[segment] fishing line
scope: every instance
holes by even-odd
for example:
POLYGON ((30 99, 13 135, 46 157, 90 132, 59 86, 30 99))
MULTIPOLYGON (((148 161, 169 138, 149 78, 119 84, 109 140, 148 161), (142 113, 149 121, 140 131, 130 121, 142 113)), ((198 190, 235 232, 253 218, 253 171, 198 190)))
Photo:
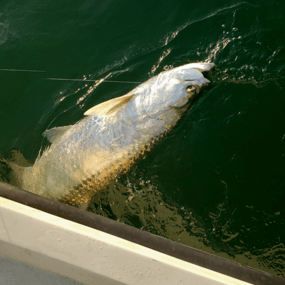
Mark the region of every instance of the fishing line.
POLYGON ((0 71, 6 71, 21 72, 29 72, 40 73, 44 73, 47 71, 39 70, 27 70, 13 69, 0 69, 0 71))
MULTIPOLYGON (((74 81, 85 82, 83 81, 90 82, 94 82, 98 83, 100 80, 77 79, 59 78, 41 78, 45 80, 63 81, 74 81)), ((0 71, 4 71, 21 72, 25 72, 42 73, 46 73, 46 71, 40 70, 30 70, 12 69, 0 69, 0 71)), ((115 83, 124 83, 135 84, 139 84, 143 82, 124 81, 106 80, 102 80, 102 82, 115 83)))
MULTIPOLYGON (((72 81, 89 82, 96 82, 96 83, 100 81, 101 81, 101 80, 79 79, 75 79, 59 78, 44 78, 42 79, 47 80, 64 81, 72 81)), ((104 82, 113 83, 122 83, 139 84, 143 82, 123 81, 106 80, 102 80, 101 84, 102 83, 104 82)))

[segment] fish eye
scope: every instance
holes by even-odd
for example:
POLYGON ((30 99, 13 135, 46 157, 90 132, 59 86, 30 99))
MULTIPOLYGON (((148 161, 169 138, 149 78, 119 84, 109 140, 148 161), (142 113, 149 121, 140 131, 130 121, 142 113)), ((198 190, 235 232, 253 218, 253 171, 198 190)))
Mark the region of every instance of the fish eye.
POLYGON ((186 87, 186 91, 189 93, 195 91, 195 87, 193 85, 189 85, 186 87))

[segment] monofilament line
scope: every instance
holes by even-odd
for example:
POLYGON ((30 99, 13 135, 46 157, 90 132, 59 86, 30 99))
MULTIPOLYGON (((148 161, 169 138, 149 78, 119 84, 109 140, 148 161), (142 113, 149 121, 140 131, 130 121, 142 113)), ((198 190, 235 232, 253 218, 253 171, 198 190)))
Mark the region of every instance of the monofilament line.
MULTIPOLYGON (((76 79, 60 78, 44 78, 42 79, 48 80, 65 81, 76 81, 85 82, 83 81, 88 82, 97 82, 101 80, 80 79, 76 79)), ((124 83, 139 84, 143 82, 124 81, 107 80, 102 80, 102 84, 103 82, 114 83, 124 83)))
MULTIPOLYGON (((77 79, 59 78, 43 78, 41 79, 48 80, 65 81, 77 81, 82 82, 86 81, 87 82, 98 82, 102 79, 98 80, 84 79, 77 79)), ((39 70, 30 70, 12 69, 0 69, 0 71, 4 71, 21 72, 25 72, 40 73, 44 73, 47 71, 39 70)), ((115 83, 122 83, 139 84, 143 82, 124 81, 106 80, 103 79, 102 82, 115 83)))
POLYGON ((28 70, 14 69, 0 69, 0 71, 5 71, 20 72, 29 72, 40 73, 44 73, 47 71, 39 70, 28 70))

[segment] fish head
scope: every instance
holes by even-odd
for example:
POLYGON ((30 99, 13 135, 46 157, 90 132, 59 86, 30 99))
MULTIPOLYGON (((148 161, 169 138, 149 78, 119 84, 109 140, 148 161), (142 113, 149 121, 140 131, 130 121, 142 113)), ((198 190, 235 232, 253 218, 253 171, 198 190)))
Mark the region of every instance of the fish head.
POLYGON ((187 104, 191 103, 197 96, 200 92, 202 88, 206 86, 211 82, 205 78, 202 72, 206 71, 210 71, 214 64, 204 64, 200 63, 198 64, 190 64, 175 68, 172 72, 168 74, 169 78, 168 82, 165 82, 164 98, 169 106, 174 107, 182 107, 187 104))
POLYGON ((189 107, 200 92, 203 87, 208 85, 211 82, 203 76, 203 72, 209 71, 214 67, 214 63, 191 63, 161 73, 157 76, 149 80, 142 88, 144 90, 143 103, 145 112, 152 118, 157 118, 161 117, 161 114, 169 111, 169 108, 174 108, 178 109, 184 106, 189 107))

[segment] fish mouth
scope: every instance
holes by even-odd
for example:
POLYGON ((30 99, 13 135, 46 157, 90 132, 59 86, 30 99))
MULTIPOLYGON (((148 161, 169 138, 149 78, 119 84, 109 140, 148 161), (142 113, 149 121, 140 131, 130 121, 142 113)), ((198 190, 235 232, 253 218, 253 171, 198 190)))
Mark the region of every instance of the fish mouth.
MULTIPOLYGON (((214 71, 215 67, 215 64, 213 63, 208 63, 208 65, 206 69, 202 70, 200 70, 203 75, 203 76, 207 75, 206 76, 210 74, 214 71)), ((203 83, 199 85, 199 89, 200 91, 205 89, 211 85, 211 81, 204 77, 202 82, 200 83, 203 83)))
POLYGON ((210 89, 212 83, 210 81, 205 83, 204 83, 201 85, 199 90, 200 92, 203 91, 203 92, 209 89, 210 89))
POLYGON ((201 66, 192 67, 192 68, 197 70, 204 74, 210 73, 215 69, 215 65, 214 63, 210 63, 202 62, 197 64, 201 66))
POLYGON ((208 81, 204 83, 200 86, 200 90, 203 89, 204 89, 210 85, 211 83, 212 82, 208 81))

